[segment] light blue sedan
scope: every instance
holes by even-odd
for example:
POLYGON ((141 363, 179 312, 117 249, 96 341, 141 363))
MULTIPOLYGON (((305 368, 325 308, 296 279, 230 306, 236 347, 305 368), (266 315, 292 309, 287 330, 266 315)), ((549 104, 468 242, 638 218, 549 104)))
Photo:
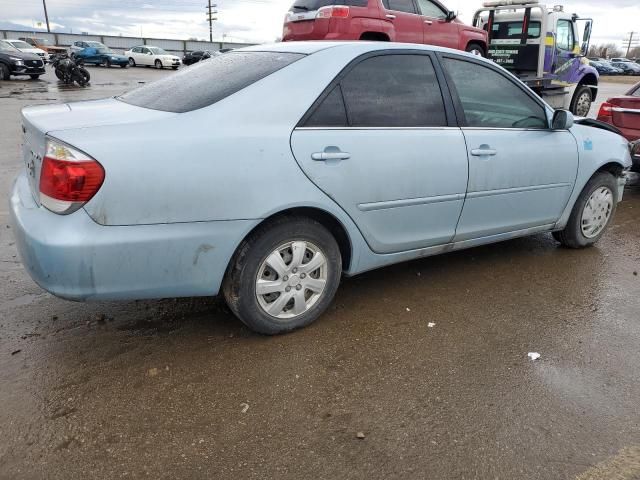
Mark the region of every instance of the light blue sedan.
POLYGON ((282 333, 310 324, 328 308, 343 274, 352 275, 399 262, 543 232, 552 232, 559 243, 572 248, 588 247, 600 239, 611 222, 623 192, 625 170, 632 165, 627 141, 602 126, 576 123, 569 112, 554 111, 513 76, 487 60, 452 50, 407 44, 303 42, 254 47, 233 51, 113 99, 24 108, 24 169, 15 182, 11 198, 11 212, 21 258, 32 279, 51 293, 71 300, 112 300, 215 295, 222 292, 234 313, 253 330, 266 334, 282 333))

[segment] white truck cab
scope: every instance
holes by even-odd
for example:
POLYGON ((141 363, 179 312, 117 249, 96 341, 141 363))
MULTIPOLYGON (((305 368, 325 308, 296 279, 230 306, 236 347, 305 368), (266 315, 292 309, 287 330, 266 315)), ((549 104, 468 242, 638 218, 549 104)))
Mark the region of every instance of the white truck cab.
POLYGON ((535 0, 492 0, 484 3, 484 8, 477 11, 474 17, 474 26, 488 31, 488 57, 516 75, 555 108, 568 109, 578 116, 587 116, 598 91, 599 74, 590 66, 587 57, 593 20, 580 18, 575 14, 568 13, 559 5, 549 8, 535 0))

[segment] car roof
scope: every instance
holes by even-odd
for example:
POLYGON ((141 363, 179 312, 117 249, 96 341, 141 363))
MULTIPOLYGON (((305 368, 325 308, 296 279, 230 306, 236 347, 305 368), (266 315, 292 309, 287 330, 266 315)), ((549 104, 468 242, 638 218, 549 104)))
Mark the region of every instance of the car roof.
POLYGON ((470 54, 463 51, 430 45, 407 43, 386 42, 372 41, 342 41, 338 42, 322 41, 301 41, 297 42, 285 42, 259 45, 233 50, 237 52, 246 51, 277 52, 288 53, 297 53, 309 55, 323 50, 332 49, 351 49, 355 53, 360 54, 377 51, 400 50, 417 50, 447 53, 452 53, 463 56, 469 56, 492 64, 494 63, 482 57, 470 54))

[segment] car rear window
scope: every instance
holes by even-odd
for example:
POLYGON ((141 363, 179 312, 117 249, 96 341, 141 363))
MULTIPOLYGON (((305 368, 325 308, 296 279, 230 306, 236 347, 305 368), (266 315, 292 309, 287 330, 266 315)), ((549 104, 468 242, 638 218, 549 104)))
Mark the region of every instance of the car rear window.
MULTIPOLYGON (((512 22, 497 22, 493 24, 492 31, 492 38, 497 40, 520 39, 522 35, 523 21, 514 21, 512 22)), ((537 21, 531 21, 529 25, 527 34, 529 39, 539 38, 541 34, 541 22, 537 21)))
POLYGON ((290 10, 297 11, 314 11, 326 6, 335 5, 357 6, 366 7, 368 3, 368 0, 295 0, 290 10))
POLYGON ((193 111, 213 104, 241 90, 303 57, 303 54, 272 52, 231 52, 183 69, 170 76, 126 93, 116 99, 130 104, 151 109, 177 113, 193 111))

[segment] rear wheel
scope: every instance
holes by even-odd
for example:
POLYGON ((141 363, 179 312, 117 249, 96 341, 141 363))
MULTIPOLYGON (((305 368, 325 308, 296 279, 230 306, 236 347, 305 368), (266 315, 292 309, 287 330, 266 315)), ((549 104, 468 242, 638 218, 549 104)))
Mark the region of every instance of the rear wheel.
POLYGON ((298 217, 283 217, 260 227, 241 244, 232 260, 224 280, 222 289, 228 305, 235 315, 251 329, 261 334, 272 335, 289 332, 307 326, 317 319, 329 306, 339 285, 342 269, 342 259, 336 240, 324 226, 314 220, 298 217))
POLYGON ((467 52, 476 55, 484 57, 486 57, 486 53, 485 49, 481 44, 473 42, 472 42, 467 45, 467 46, 465 50, 467 52))
POLYGON ((576 201, 568 222, 564 230, 553 233, 554 238, 565 246, 573 249, 585 248, 593 245, 603 236, 615 215, 617 205, 618 185, 615 177, 607 172, 599 172, 591 178, 576 201))
POLYGON ((157 60, 154 62, 155 68, 160 69, 164 68, 163 67, 162 62, 159 60, 157 60))
POLYGON ((126 68, 130 66, 127 64, 121 64, 120 67, 122 68, 126 68))
POLYGON ((129 66, 134 67, 136 66, 135 60, 134 59, 130 57, 128 61, 129 62, 129 66))
POLYGON ((570 110, 574 115, 582 117, 587 117, 589 113, 592 103, 592 93, 590 88, 586 86, 579 86, 576 91, 573 98, 571 103, 570 110))
POLYGON ((0 80, 9 80, 10 78, 10 71, 8 67, 8 66, 3 63, 0 63, 0 80))
POLYGON ((34 74, 29 76, 33 80, 38 80, 40 76, 39 74, 34 74))

